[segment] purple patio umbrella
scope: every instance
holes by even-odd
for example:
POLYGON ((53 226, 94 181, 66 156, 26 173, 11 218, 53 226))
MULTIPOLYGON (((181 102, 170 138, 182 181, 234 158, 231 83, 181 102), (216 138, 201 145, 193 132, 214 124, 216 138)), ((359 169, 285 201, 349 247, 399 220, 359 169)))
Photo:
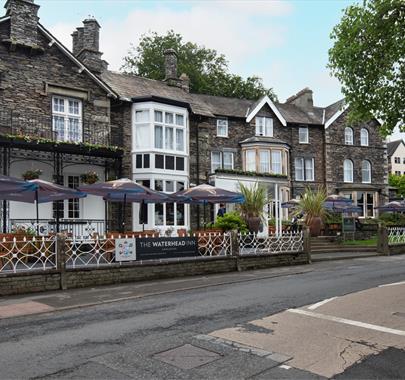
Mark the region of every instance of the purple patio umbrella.
POLYGON ((352 200, 343 196, 335 194, 327 196, 324 202, 324 206, 329 209, 335 210, 339 207, 348 206, 352 204, 352 200))
POLYGON ((204 225, 206 220, 206 212, 205 205, 208 203, 212 204, 225 203, 243 203, 245 200, 244 196, 240 193, 238 193, 215 187, 208 184, 202 184, 202 185, 179 191, 171 195, 171 197, 174 201, 179 203, 200 204, 204 204, 204 225))
POLYGON ((397 201, 392 201, 382 206, 376 207, 374 208, 377 209, 383 212, 404 212, 405 210, 405 203, 397 201))
MULTIPOLYGON (((45 203, 62 200, 80 198, 86 197, 86 194, 75 189, 66 187, 42 180, 38 179, 33 179, 26 182, 29 184, 25 190, 12 192, 0 192, 0 199, 14 201, 29 203, 36 203, 36 209, 37 234, 39 234, 39 212, 38 203, 45 203)), ((57 228, 57 232, 59 232, 59 213, 57 209, 57 218, 56 222, 57 228)))
POLYGON ((0 175, 0 193, 9 192, 16 192, 28 190, 32 190, 35 186, 35 185, 31 183, 21 179, 7 176, 3 175, 0 175))
POLYGON ((291 200, 281 203, 281 207, 284 208, 296 208, 299 204, 299 200, 295 199, 291 199, 291 200))

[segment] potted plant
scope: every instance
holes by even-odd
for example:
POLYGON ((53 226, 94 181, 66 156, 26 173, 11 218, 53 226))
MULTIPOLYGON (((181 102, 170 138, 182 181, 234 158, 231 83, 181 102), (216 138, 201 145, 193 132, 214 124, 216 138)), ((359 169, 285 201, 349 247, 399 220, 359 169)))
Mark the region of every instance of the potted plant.
POLYGON ((324 218, 328 215, 328 213, 324 206, 324 203, 327 196, 324 188, 320 187, 315 191, 308 187, 299 202, 296 213, 298 215, 305 215, 305 223, 310 229, 311 236, 319 236, 323 227, 323 222, 324 218))
POLYGON ((93 171, 89 171, 89 172, 81 174, 80 179, 81 177, 81 182, 87 184, 93 184, 99 180, 99 177, 97 173, 93 171))
POLYGON ((241 233, 247 233, 248 229, 246 223, 241 216, 239 212, 235 211, 234 211, 226 213, 223 217, 218 217, 216 221, 212 226, 212 227, 216 229, 220 229, 223 231, 229 231, 236 230, 241 233))
POLYGON ((270 234, 274 234, 276 230, 275 225, 276 225, 274 216, 273 218, 269 218, 268 221, 268 233, 270 234))
POLYGON ((42 170, 38 169, 34 170, 28 170, 22 174, 22 178, 25 180, 29 180, 38 179, 41 174, 42 174, 42 170))
POLYGON ((243 203, 239 205, 242 216, 246 222, 250 232, 254 233, 258 233, 263 217, 263 212, 264 208, 268 201, 267 198, 267 193, 266 189, 262 186, 256 184, 252 186, 246 186, 241 183, 239 185, 241 192, 245 199, 243 203))

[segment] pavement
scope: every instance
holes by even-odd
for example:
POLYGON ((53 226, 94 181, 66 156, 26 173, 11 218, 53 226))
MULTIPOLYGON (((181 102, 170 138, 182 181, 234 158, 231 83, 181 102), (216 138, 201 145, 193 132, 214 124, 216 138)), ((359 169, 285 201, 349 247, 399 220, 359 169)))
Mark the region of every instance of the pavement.
POLYGON ((393 256, 319 262, 312 265, 162 281, 38 294, 27 297, 7 297, 0 300, 0 307, 33 302, 53 308, 36 314, 4 317, 0 322, 0 363, 2 379, 146 379, 309 379, 333 377, 349 379, 368 378, 405 378, 404 323, 405 304, 403 295, 405 276, 405 256, 393 256))

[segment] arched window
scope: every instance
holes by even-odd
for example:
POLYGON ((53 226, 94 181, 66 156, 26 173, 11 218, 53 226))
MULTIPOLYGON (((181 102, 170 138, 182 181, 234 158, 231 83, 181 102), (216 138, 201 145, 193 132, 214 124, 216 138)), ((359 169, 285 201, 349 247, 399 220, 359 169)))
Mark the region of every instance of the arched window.
POLYGON ((353 129, 349 127, 346 127, 345 130, 345 144, 348 145, 353 145, 353 129))
POLYGON ((369 144, 369 134, 367 129, 363 128, 362 127, 360 134, 360 140, 361 146, 368 146, 369 144))
POLYGON ((345 161, 344 159, 344 182, 353 182, 353 164, 351 160, 350 159, 346 159, 345 161))
POLYGON ((362 163, 362 182, 365 183, 371 183, 371 163, 367 160, 363 160, 362 163))

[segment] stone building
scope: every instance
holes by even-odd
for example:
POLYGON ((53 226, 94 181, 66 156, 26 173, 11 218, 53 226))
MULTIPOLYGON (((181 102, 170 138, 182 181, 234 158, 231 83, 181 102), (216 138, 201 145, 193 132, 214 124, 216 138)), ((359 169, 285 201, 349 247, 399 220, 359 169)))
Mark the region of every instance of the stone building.
MULTIPOLYGON (((100 25, 93 19, 86 20, 72 34, 72 53, 52 36, 37 20, 38 6, 28 0, 8 0, 6 16, 0 19, 0 73, 0 105, 7 116, 9 111, 48 117, 50 123, 18 123, 5 123, 1 138, 4 158, 24 150, 32 154, 24 156, 24 167, 31 164, 40 151, 52 163, 49 176, 69 185, 69 175, 82 172, 78 166, 69 166, 67 156, 86 162, 86 168, 100 168, 100 179, 116 176, 130 177, 151 188, 170 193, 190 186, 208 182, 223 188, 237 191, 239 183, 252 184, 259 182, 268 188, 269 198, 268 215, 272 216, 278 212, 280 202, 299 197, 307 187, 325 186, 329 193, 342 193, 363 208, 360 216, 375 216, 374 207, 385 200, 387 188, 387 155, 385 142, 378 133, 378 122, 373 120, 363 125, 349 125, 346 120, 347 111, 342 101, 323 107, 314 106, 311 89, 306 88, 283 102, 274 102, 266 96, 258 100, 238 99, 190 93, 188 76, 177 72, 177 54, 171 48, 165 51, 165 80, 158 81, 110 71, 100 52, 99 41, 100 25), (67 121, 71 115, 60 112, 60 106, 70 110, 71 101, 81 115, 74 128, 68 123, 59 125, 59 112, 67 121), (41 138, 45 135, 51 141, 42 143, 41 138), (18 135, 30 136, 29 143, 18 135), (58 163, 54 159, 56 152, 60 157, 58 163), (19 17, 24 13, 31 17, 19 17)), ((197 224, 199 211, 186 205, 168 204, 146 205, 141 213, 136 203, 126 217, 136 231, 145 223, 146 228, 173 229, 188 228, 197 224)), ((2 172, 19 176, 21 171, 6 161, 2 163, 2 172)), ((89 217, 84 205, 79 213, 81 218, 89 217)))

